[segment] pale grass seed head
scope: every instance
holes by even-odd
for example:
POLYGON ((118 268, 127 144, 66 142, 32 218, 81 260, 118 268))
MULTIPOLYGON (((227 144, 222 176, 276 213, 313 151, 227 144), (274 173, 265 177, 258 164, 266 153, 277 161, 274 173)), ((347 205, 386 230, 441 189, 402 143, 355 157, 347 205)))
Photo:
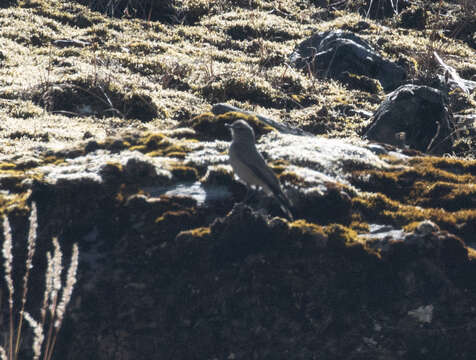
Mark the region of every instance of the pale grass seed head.
POLYGON ((38 227, 37 220, 37 211, 36 204, 33 202, 31 206, 31 211, 29 219, 29 231, 27 243, 27 257, 25 265, 26 265, 25 273, 23 279, 23 288, 22 305, 24 306, 26 300, 26 296, 28 288, 28 280, 30 271, 33 266, 32 264, 33 258, 35 251, 36 247, 37 225, 38 227))
POLYGON ((32 203, 31 207, 31 211, 29 220, 29 224, 28 247, 27 259, 26 264, 27 271, 32 268, 32 259, 34 255, 35 251, 36 245, 37 225, 38 227, 37 218, 37 208, 35 203, 32 203))
POLYGON ((44 335, 42 326, 35 320, 33 319, 29 313, 25 312, 24 313, 25 319, 33 330, 34 334, 33 350, 34 360, 38 360, 40 358, 41 354, 42 345, 44 340, 44 335))
POLYGON ((45 275, 45 289, 43 297, 43 302, 41 310, 42 323, 44 323, 46 317, 46 313, 48 306, 48 301, 53 290, 53 260, 50 252, 48 251, 46 255, 47 259, 47 269, 45 275))
POLYGON ((52 261, 53 266, 52 269, 52 290, 50 294, 50 305, 49 309, 51 315, 54 315, 57 303, 57 299, 58 293, 61 288, 61 276, 63 268, 62 265, 62 253, 59 244, 58 240, 55 236, 52 240, 54 247, 54 251, 52 261))
POLYGON ((63 319, 66 308, 71 298, 75 283, 77 279, 76 277, 78 265, 79 252, 77 244, 74 244, 71 258, 71 262, 67 274, 66 285, 63 289, 61 300, 56 310, 56 320, 54 325, 57 330, 60 327, 63 319))
POLYGON ((12 275, 12 264, 13 260, 12 251, 12 239, 11 228, 7 216, 4 216, 3 227, 4 236, 4 240, 2 250, 3 255, 4 259, 5 279, 8 289, 9 293, 9 304, 11 310, 13 307, 13 297, 14 291, 12 275))
POLYGON ((7 355, 5 350, 1 345, 0 348, 0 359, 3 360, 8 360, 7 355))

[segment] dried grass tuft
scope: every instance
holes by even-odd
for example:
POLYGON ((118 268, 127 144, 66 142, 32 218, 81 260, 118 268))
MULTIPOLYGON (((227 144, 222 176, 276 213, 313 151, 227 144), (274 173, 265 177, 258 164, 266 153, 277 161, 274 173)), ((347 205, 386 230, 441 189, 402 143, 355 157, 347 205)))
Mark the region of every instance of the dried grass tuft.
POLYGON ((33 354, 33 360, 37 360, 40 358, 41 354, 41 350, 44 339, 44 335, 42 326, 37 321, 33 319, 29 313, 25 312, 24 311, 24 316, 26 321, 28 322, 34 333, 33 354))
POLYGON ((0 360, 17 360, 20 349, 23 319, 29 324, 34 334, 33 347, 33 359, 38 360, 43 353, 43 360, 51 360, 58 333, 65 315, 67 306, 71 299, 75 283, 79 260, 79 250, 77 244, 73 245, 71 259, 64 286, 62 280, 63 266, 62 262, 63 254, 57 238, 52 238, 53 252, 47 252, 47 267, 45 277, 45 288, 42 305, 40 310, 41 321, 36 321, 25 309, 27 298, 30 272, 33 267, 33 260, 36 248, 37 232, 38 225, 36 204, 32 203, 29 221, 29 232, 27 242, 27 254, 25 262, 25 272, 23 277, 21 305, 18 315, 18 324, 16 328, 16 338, 15 347, 13 347, 13 340, 15 332, 14 323, 14 297, 12 239, 11 228, 8 218, 4 216, 3 225, 4 240, 2 250, 4 261, 4 276, 8 291, 9 319, 8 349, 0 346, 0 360), (44 345, 46 325, 48 328, 45 345, 44 345))

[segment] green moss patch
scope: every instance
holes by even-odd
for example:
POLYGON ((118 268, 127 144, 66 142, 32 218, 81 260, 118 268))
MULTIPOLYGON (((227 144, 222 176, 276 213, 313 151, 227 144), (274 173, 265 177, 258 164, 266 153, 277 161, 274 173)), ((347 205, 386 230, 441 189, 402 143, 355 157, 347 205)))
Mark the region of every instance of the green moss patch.
POLYGON ((358 196, 352 199, 353 220, 375 223, 389 223, 398 227, 407 226, 414 222, 428 219, 433 221, 442 228, 462 237, 466 242, 472 242, 472 232, 476 230, 476 193, 474 171, 474 161, 427 157, 410 159, 410 166, 404 169, 375 171, 360 171, 354 172, 353 183, 363 189, 375 193, 364 196, 358 196))

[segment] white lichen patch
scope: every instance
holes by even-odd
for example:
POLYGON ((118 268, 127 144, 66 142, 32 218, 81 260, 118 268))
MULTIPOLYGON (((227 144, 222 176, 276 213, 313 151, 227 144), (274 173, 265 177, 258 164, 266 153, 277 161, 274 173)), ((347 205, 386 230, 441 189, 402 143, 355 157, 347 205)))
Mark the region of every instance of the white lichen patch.
POLYGON ((332 181, 347 184, 351 169, 381 169, 390 167, 387 163, 365 147, 356 145, 341 139, 329 139, 321 137, 286 135, 275 132, 273 132, 262 137, 258 146, 259 150, 266 154, 268 160, 274 160, 283 159, 298 167, 305 169, 300 173, 305 176, 305 181, 319 183, 326 177, 332 181))
POLYGON ((72 159, 65 159, 65 162, 59 165, 49 164, 35 169, 34 172, 43 174, 46 181, 54 184, 61 180, 76 180, 80 178, 86 178, 98 182, 102 182, 101 171, 105 165, 113 163, 119 164, 127 168, 131 168, 131 162, 142 163, 155 168, 156 176, 172 179, 172 175, 169 169, 171 163, 170 159, 163 157, 152 158, 136 151, 126 151, 116 154, 112 154, 104 150, 98 150, 92 153, 72 159))
POLYGON ((224 163, 228 161, 228 156, 227 151, 230 143, 228 142, 216 140, 212 142, 202 142, 189 145, 190 153, 185 157, 184 162, 186 165, 195 166, 200 166, 200 167, 220 164, 224 163))

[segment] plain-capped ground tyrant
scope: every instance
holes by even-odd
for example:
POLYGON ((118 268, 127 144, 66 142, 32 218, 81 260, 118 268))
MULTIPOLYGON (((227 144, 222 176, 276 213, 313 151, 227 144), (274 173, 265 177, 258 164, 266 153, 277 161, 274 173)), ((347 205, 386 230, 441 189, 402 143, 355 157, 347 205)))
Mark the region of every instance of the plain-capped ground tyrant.
POLYGON ((282 190, 281 186, 278 179, 275 174, 266 163, 263 157, 259 152, 255 144, 255 135, 252 127, 245 120, 237 120, 230 125, 226 125, 231 129, 232 135, 232 141, 229 150, 229 160, 235 174, 244 182, 249 186, 256 186, 261 188, 269 194, 274 196, 279 202, 283 210, 291 220, 293 217, 291 211, 292 205, 282 190))

